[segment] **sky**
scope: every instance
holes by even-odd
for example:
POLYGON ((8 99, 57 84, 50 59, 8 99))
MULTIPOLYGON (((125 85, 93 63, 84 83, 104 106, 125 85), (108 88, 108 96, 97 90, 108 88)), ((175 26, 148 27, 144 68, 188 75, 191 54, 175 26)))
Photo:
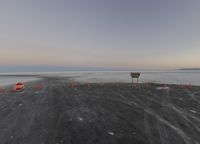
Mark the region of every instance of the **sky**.
POLYGON ((66 66, 71 67, 88 67, 92 66, 97 67, 125 67, 148 68, 167 68, 200 67, 200 0, 0 0, 0 64, 3 68, 7 67, 27 66, 31 67, 44 66, 51 67, 55 66, 64 67, 66 66))

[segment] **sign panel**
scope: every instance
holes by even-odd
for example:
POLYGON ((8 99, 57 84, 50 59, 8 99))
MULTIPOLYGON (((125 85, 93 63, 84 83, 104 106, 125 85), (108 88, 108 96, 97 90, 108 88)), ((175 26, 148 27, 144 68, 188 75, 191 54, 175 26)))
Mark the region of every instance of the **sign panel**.
POLYGON ((22 83, 17 83, 15 86, 15 90, 18 91, 20 91, 24 89, 24 84, 22 83))
POLYGON ((140 77, 140 73, 131 73, 131 77, 134 78, 139 78, 140 77))

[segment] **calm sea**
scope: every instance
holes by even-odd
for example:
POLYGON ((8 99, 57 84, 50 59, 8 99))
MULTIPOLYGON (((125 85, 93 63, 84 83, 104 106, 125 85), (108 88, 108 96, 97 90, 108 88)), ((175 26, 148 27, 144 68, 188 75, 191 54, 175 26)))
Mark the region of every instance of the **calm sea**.
MULTIPOLYGON (((141 74, 139 81, 142 82, 153 82, 171 84, 185 84, 200 85, 200 71, 194 70, 196 71, 142 71, 141 74)), ((93 72, 89 73, 86 73, 81 76, 82 77, 77 77, 76 80, 84 82, 131 82, 131 79, 130 72, 93 72)))
POLYGON ((14 76, 10 77, 0 76, 0 86, 3 86, 13 84, 20 82, 27 82, 32 81, 39 80, 39 78, 31 77, 12 77, 14 76))
MULTIPOLYGON (((200 71, 198 70, 175 70, 173 71, 139 71, 141 72, 141 76, 140 77, 139 82, 155 82, 159 83, 176 84, 185 84, 200 85, 200 71)), ((108 71, 100 72, 102 71, 90 72, 85 71, 83 72, 67 72, 41 73, 42 75, 55 76, 59 76, 72 77, 76 80, 80 82, 126 82, 124 83, 131 82, 131 80, 130 71, 108 71)), ((0 86, 3 85, 7 85, 19 82, 23 82, 30 81, 38 80, 38 78, 32 77, 4 77, 0 76, 0 86)))

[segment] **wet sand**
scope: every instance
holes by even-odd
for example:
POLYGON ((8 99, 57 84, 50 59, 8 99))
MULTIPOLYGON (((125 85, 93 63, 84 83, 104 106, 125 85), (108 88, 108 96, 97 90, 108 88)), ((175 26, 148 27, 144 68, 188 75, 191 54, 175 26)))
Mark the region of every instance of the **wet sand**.
POLYGON ((0 144, 200 144, 200 87, 194 86, 163 85, 157 84, 140 84, 136 85, 125 83, 99 83, 87 84, 72 82, 64 78, 44 78, 44 80, 27 84, 24 91, 20 92, 15 92, 7 88, 0 96, 0 144))

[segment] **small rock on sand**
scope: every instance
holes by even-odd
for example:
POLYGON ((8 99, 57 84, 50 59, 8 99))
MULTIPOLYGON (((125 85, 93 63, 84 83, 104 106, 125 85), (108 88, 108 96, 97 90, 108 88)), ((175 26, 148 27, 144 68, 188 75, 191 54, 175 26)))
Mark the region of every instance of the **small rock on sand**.
POLYGON ((113 136, 114 134, 114 132, 108 132, 108 134, 113 136))

